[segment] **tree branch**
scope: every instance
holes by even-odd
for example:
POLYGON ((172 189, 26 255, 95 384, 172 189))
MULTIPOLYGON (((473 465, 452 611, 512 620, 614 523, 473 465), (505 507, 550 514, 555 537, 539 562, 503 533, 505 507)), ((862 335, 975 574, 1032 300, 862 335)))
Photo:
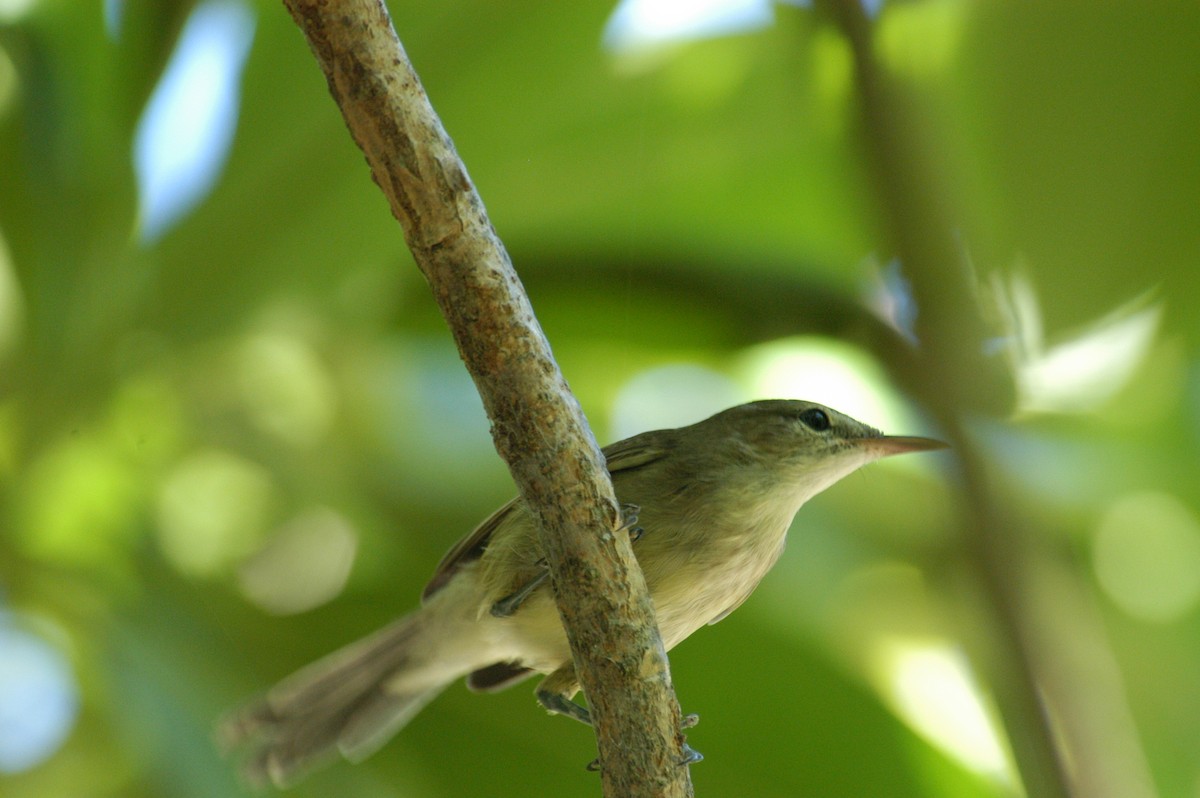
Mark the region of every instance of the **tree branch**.
POLYGON ((593 713, 606 796, 690 796, 688 769, 677 764, 683 758, 679 710, 647 589, 626 535, 616 533, 622 519, 604 461, 577 402, 559 370, 519 280, 454 147, 433 110, 394 31, 383 0, 283 0, 306 37, 345 120, 402 227, 411 252, 431 288, 484 402, 496 446, 535 518, 579 676, 593 713))

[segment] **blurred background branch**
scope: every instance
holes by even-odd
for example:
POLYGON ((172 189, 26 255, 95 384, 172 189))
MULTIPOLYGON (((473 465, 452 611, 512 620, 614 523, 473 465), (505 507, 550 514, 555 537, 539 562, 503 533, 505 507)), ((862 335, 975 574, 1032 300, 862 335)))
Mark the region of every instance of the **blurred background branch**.
MULTIPOLYGON (((1019 496, 1000 488, 970 427, 970 416, 1016 411, 1017 388, 1003 363, 987 356, 987 331, 972 271, 960 233, 972 211, 952 203, 955 193, 939 168, 938 150, 915 90, 879 64, 876 27, 859 0, 836 0, 829 6, 853 53, 862 116, 864 152, 872 168, 886 244, 910 277, 915 304, 922 310, 913 327, 922 353, 903 381, 945 430, 958 455, 963 504, 961 526, 968 562, 979 583, 992 637, 978 650, 980 666, 991 682, 1026 791, 1035 796, 1149 796, 1153 790, 1127 716, 1120 709, 1124 698, 1114 685, 1089 679, 1087 663, 1057 642, 1088 622, 1065 610, 1075 602, 1060 602, 1053 614, 1039 599, 1038 564, 1049 559, 1043 543, 1034 539, 1019 496), (1084 699, 1076 686, 1087 684, 1091 699, 1084 699), (1089 711, 1089 703, 1107 706, 1110 711, 1089 711)), ((1103 634, 1094 630, 1075 634, 1098 643, 1103 634)), ((1062 584, 1057 592, 1067 597, 1074 591, 1062 584)), ((895 371, 901 364, 884 359, 895 371)))
MULTIPOLYGON (((837 0, 829 6, 851 48, 862 115, 864 152, 874 178, 885 243, 910 277, 914 300, 921 311, 913 328, 922 352, 905 382, 943 428, 957 454, 963 498, 961 527, 968 561, 977 575, 993 633, 988 670, 1026 790, 1032 795, 1059 798, 1073 794, 1043 696, 1048 686, 1039 671, 1042 664, 1033 649, 1029 572, 1034 556, 1018 513, 1000 507, 1009 500, 998 496, 964 421, 967 414, 1011 411, 1016 392, 997 360, 985 357, 985 331, 963 250, 953 231, 961 229, 963 215, 948 207, 951 193, 936 169, 935 147, 923 132, 923 120, 913 113, 918 106, 896 78, 878 65, 874 26, 859 0, 837 0)), ((1076 767, 1087 771, 1089 763, 1076 761, 1076 767)))

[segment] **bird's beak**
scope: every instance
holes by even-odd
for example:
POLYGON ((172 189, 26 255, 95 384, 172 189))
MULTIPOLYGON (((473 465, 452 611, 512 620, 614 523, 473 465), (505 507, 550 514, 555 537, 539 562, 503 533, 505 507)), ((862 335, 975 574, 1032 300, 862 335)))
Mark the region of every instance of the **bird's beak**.
POLYGON ((862 449, 878 458, 900 454, 949 448, 948 444, 938 440, 922 437, 900 436, 881 436, 879 437, 861 438, 854 440, 862 449))

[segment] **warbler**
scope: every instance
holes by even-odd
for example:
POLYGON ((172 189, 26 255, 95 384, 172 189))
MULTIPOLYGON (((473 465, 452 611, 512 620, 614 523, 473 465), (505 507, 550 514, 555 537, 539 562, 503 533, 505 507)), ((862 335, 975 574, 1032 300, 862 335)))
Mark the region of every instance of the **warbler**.
MULTIPOLYGON (((219 732, 226 746, 250 749, 243 768, 249 780, 285 786, 337 752, 356 762, 375 751, 450 683, 463 676, 472 691, 498 691, 535 674, 544 674, 535 694, 546 709, 590 723, 587 709, 571 700, 580 689, 532 516, 519 498, 499 508, 447 553, 425 588, 420 609, 298 671, 226 719, 219 732)), ((779 557, 794 516, 806 501, 865 464, 890 455, 943 448, 945 444, 928 438, 890 436, 823 405, 799 400, 764 400, 736 406, 690 426, 641 433, 602 449, 618 499, 625 505, 635 554, 650 591, 663 644, 669 650, 702 626, 719 622, 745 601, 779 557)))

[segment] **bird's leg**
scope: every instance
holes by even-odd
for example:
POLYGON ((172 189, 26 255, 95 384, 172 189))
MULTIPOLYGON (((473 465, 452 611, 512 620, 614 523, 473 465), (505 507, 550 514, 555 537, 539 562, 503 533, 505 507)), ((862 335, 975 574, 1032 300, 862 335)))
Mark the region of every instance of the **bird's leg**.
MULTIPOLYGON (((683 757, 679 763, 681 765, 689 765, 703 760, 704 756, 699 752, 689 746, 685 741, 682 746, 683 757)), ((698 724, 700 719, 698 714, 694 713, 690 713, 681 717, 680 726, 681 731, 693 728, 698 724)))
POLYGON ((504 618, 513 615, 528 597, 548 579, 550 573, 545 567, 544 561, 538 561, 543 568, 530 580, 513 593, 499 600, 492 605, 490 612, 492 616, 504 618))
MULTIPOLYGON (((568 663, 544 678, 538 686, 535 694, 539 703, 550 712, 565 715, 588 725, 593 724, 588 710, 570 699, 580 689, 573 664, 568 663)), ((704 756, 684 743, 682 747, 683 755, 678 764, 682 766, 689 765, 703 760, 704 756)), ((681 717, 680 730, 693 728, 698 722, 700 718, 695 713, 681 717)), ((588 771, 600 771, 600 762, 598 758, 587 764, 588 771)))
POLYGON ((539 684, 535 692, 538 701, 548 712, 564 715, 591 726, 592 721, 588 710, 570 699, 580 690, 573 663, 568 662, 544 678, 539 684))
MULTIPOLYGON (((490 610, 490 614, 496 617, 509 617, 514 614, 529 596, 548 579, 549 573, 544 560, 539 560, 538 565, 542 568, 533 578, 511 594, 502 598, 493 604, 490 610)), ((623 514, 622 523, 618 530, 628 532, 631 543, 639 540, 644 531, 642 527, 637 526, 639 506, 634 504, 623 504, 621 509, 623 514)))
MULTIPOLYGON (((540 560, 537 564, 542 568, 533 578, 511 594, 502 598, 493 604, 490 610, 490 614, 496 617, 509 617, 514 614, 529 596, 548 579, 549 573, 544 560, 540 560)), ((622 523, 618 530, 628 532, 631 543, 636 542, 642 535, 644 531, 642 527, 637 526, 639 506, 634 504, 623 504, 621 509, 623 514, 622 523)))
POLYGON ((633 543, 640 539, 644 533, 644 528, 637 526, 638 520, 638 514, 641 508, 635 504, 626 503, 621 506, 623 518, 622 523, 617 531, 628 531, 630 542, 633 543))

